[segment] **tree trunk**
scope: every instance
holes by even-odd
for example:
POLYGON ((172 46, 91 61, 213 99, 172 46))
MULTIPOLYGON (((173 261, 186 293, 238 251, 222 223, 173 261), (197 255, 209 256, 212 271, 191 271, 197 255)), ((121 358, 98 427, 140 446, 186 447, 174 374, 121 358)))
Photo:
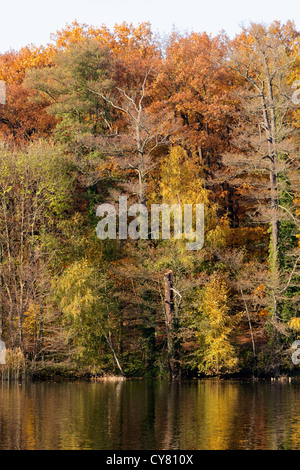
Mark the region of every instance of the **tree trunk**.
POLYGON ((180 373, 178 361, 174 358, 174 349, 173 328, 174 306, 173 283, 173 274, 171 270, 169 270, 164 274, 165 280, 165 317, 166 327, 167 341, 168 361, 170 373, 171 380, 179 378, 180 373))
POLYGON ((112 352, 113 356, 114 359, 117 366, 120 371, 121 375, 123 376, 125 375, 120 363, 117 356, 111 340, 111 335, 109 331, 108 335, 105 335, 105 338, 112 352))

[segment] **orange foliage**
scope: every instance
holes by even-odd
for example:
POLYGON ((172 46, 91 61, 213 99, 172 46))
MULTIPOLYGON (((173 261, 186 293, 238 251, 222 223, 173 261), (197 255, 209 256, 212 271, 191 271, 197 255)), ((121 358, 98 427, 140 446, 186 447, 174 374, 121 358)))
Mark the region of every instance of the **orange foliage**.
POLYGON ((6 105, 1 107, 0 112, 0 135, 7 141, 16 144, 32 141, 32 139, 50 135, 55 125, 56 121, 54 117, 49 115, 46 111, 46 107, 48 103, 44 100, 38 103, 31 101, 36 93, 24 88, 22 84, 11 83, 6 88, 6 105))
POLYGON ((188 140, 197 151, 198 147, 210 152, 217 151, 228 139, 228 123, 233 119, 233 104, 228 98, 228 94, 234 84, 232 76, 226 64, 226 55, 225 38, 221 35, 214 38, 205 34, 193 33, 183 37, 173 33, 167 48, 165 59, 155 85, 155 108, 168 106, 172 109, 176 120, 183 126, 183 131, 188 140))

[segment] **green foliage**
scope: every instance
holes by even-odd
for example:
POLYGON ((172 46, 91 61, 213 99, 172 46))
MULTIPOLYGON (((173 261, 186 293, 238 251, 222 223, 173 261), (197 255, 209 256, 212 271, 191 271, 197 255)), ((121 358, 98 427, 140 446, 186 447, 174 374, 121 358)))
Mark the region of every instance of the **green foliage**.
POLYGON ((87 39, 80 42, 72 44, 68 49, 57 54, 54 61, 54 67, 28 71, 26 84, 37 90, 52 100, 52 104, 49 110, 53 115, 64 118, 57 127, 58 135, 65 141, 71 141, 77 137, 78 133, 95 132, 109 116, 107 109, 99 95, 91 91, 102 92, 111 88, 113 81, 111 77, 112 60, 108 49, 102 47, 95 41, 87 39))
POLYGON ((56 289, 60 307, 64 316, 62 321, 64 326, 68 328, 68 340, 74 349, 74 353, 76 358, 79 362, 84 364, 92 362, 94 364, 101 364, 102 356, 106 349, 106 344, 115 326, 114 321, 114 316, 117 307, 117 303, 110 295, 110 286, 101 266, 101 256, 97 264, 86 259, 75 261, 69 266, 59 278, 56 285, 56 289))

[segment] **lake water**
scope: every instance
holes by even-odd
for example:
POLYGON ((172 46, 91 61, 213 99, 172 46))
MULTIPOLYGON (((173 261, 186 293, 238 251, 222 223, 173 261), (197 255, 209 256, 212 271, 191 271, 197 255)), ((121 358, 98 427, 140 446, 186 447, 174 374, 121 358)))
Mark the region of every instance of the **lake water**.
POLYGON ((0 383, 0 449, 52 449, 144 450, 263 449, 300 449, 300 382, 285 383, 265 381, 239 381, 203 380, 177 383, 155 380, 129 380, 125 381, 86 383, 0 383))

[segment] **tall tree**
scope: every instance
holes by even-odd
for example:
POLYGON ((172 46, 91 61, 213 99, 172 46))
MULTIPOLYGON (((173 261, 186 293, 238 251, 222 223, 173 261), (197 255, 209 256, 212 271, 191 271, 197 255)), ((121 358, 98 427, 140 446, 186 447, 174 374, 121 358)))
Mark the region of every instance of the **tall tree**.
MULTIPOLYGON (((268 27, 258 24, 253 24, 242 32, 231 44, 231 67, 243 80, 241 94, 245 120, 245 126, 239 124, 238 129, 239 138, 235 141, 239 152, 237 158, 230 154, 229 161, 239 167, 238 174, 240 178, 247 178, 247 174, 255 176, 256 180, 251 180, 260 204, 258 209, 266 222, 270 222, 270 270, 271 274, 270 285, 271 301, 273 313, 273 323, 277 331, 280 318, 279 303, 285 288, 283 262, 280 258, 282 227, 288 211, 294 212, 292 201, 297 193, 297 181, 296 174, 299 163, 297 148, 293 141, 294 134, 291 119, 291 112, 293 104, 291 98, 291 90, 288 84, 289 76, 299 57, 295 52, 299 39, 299 34, 292 23, 281 26, 277 21, 268 27), (282 203, 284 194, 290 194, 289 199, 292 205, 288 208, 282 203)), ((294 264, 291 270, 293 274, 299 259, 294 253, 294 264)))

